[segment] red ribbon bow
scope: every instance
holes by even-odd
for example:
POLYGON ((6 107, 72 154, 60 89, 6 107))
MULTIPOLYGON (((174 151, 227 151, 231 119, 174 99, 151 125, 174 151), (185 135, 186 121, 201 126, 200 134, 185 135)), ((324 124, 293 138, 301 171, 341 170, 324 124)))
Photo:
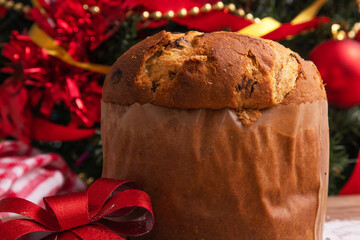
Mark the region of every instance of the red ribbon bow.
POLYGON ((22 237, 37 237, 34 239, 59 239, 63 240, 78 239, 88 240, 92 239, 113 240, 125 240, 118 235, 129 236, 138 236, 148 232, 153 228, 154 220, 150 198, 145 192, 138 190, 139 188, 137 184, 131 181, 121 181, 104 178, 101 178, 91 185, 87 191, 65 195, 43 198, 46 210, 24 199, 12 197, 6 198, 0 201, 0 212, 10 212, 20 214, 31 219, 18 219, 5 222, 0 224, 0 231, 2 240, 13 240, 22 237), (137 207, 141 208, 145 211, 135 211, 137 207))

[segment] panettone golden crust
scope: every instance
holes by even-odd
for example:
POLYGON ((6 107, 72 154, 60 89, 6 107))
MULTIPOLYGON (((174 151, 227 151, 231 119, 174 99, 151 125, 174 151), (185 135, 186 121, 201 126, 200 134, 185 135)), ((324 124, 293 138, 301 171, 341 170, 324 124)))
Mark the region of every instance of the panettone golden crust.
POLYGON ((184 109, 195 109, 199 108, 214 109, 230 108, 235 109, 264 109, 280 104, 311 102, 327 98, 325 92, 322 81, 315 67, 311 62, 305 61, 295 53, 275 42, 237 33, 223 32, 206 33, 194 32, 175 34, 163 31, 155 35, 147 38, 131 48, 116 61, 106 79, 103 90, 103 101, 125 105, 151 103, 155 105, 184 109))

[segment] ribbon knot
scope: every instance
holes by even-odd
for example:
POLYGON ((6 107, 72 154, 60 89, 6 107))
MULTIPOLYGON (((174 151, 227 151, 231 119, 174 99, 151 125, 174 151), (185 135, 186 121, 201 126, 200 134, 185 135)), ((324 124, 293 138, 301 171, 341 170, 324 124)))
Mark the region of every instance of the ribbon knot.
POLYGON ((63 231, 89 224, 88 209, 88 197, 85 191, 80 193, 76 193, 69 195, 65 195, 52 197, 48 197, 44 198, 44 202, 47 209, 52 211, 56 217, 59 224, 59 231, 63 231))
POLYGON ((4 199, 0 201, 0 212, 10 212, 20 214, 30 219, 18 219, 5 222, 0 224, 0 231, 5 240, 11 240, 18 239, 22 237, 35 237, 40 233, 42 238, 51 239, 84 239, 125 240, 119 235, 128 236, 137 236, 142 235, 148 232, 153 228, 154 220, 150 199, 148 195, 139 189, 136 183, 129 181, 120 181, 102 178, 97 181, 85 192, 75 193, 66 195, 51 197, 47 197, 43 199, 46 209, 40 207, 26 200, 12 197, 4 199), (138 207, 146 210, 138 217, 132 219, 130 214, 135 211, 138 207), (124 216, 127 216, 125 221, 124 216))

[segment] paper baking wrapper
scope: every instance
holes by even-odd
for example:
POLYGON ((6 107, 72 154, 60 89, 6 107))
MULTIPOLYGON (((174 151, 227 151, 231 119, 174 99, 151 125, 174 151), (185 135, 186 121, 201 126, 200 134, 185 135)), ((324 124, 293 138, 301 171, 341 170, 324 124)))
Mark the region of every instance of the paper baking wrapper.
POLYGON ((156 221, 154 229, 139 239, 160 240, 302 240, 313 239, 321 240, 326 207, 328 176, 328 154, 329 148, 328 135, 327 102, 325 100, 312 103, 281 105, 262 111, 262 116, 250 127, 244 127, 232 109, 213 110, 202 109, 192 110, 173 109, 149 104, 125 106, 102 102, 102 136, 104 156, 103 177, 134 180, 151 196, 156 221))

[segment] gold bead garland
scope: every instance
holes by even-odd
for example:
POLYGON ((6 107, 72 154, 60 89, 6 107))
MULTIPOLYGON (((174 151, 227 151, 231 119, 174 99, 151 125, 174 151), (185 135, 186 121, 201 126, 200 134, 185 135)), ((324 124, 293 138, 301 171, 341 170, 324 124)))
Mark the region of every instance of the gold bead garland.
POLYGON ((177 13, 177 17, 182 18, 187 16, 187 10, 184 8, 180 9, 177 13))
POLYGON ((174 11, 171 10, 167 12, 164 14, 164 16, 167 20, 168 19, 172 19, 175 15, 174 11))
POLYGON ((355 37, 359 31, 360 29, 360 22, 356 23, 355 23, 351 30, 348 32, 348 36, 351 38, 355 38, 355 37))
POLYGON ((20 2, 16 2, 12 0, 0 0, 0 6, 2 6, 9 10, 13 10, 17 12, 22 12, 26 14, 30 12, 31 8, 31 6, 29 5, 24 5, 24 4, 20 2))
POLYGON ((242 8, 237 9, 235 4, 231 3, 226 5, 221 1, 218 2, 212 5, 209 3, 204 4, 201 8, 197 7, 194 7, 188 10, 184 8, 181 8, 176 14, 174 11, 170 10, 162 14, 160 11, 151 12, 145 11, 141 13, 141 19, 144 20, 150 20, 148 19, 155 20, 167 19, 169 20, 173 19, 175 17, 183 18, 189 15, 194 16, 195 16, 201 13, 207 13, 211 11, 221 11, 225 9, 227 9, 229 12, 244 18, 255 23, 259 23, 261 19, 257 18, 253 18, 255 17, 250 13, 246 13, 242 8))
POLYGON ((240 9, 235 10, 235 13, 240 16, 243 17, 245 16, 245 12, 244 9, 240 8, 240 9))
POLYGON ((151 18, 155 20, 160 20, 162 17, 162 13, 159 11, 154 11, 156 12, 152 12, 150 15, 151 18))
POLYGON ((198 14, 199 14, 200 10, 198 7, 192 7, 194 8, 190 9, 189 13, 191 13, 189 14, 194 16, 198 14))
POLYGON ((203 5, 201 9, 201 12, 208 12, 212 10, 212 8, 211 4, 207 3, 203 5))
MULTIPOLYGON (((236 8, 235 4, 231 3, 226 5, 221 1, 219 1, 212 5, 209 3, 204 4, 201 8, 197 7, 192 7, 189 11, 184 8, 180 9, 176 14, 174 11, 170 10, 162 14, 160 11, 151 12, 145 11, 141 13, 141 19, 144 20, 152 19, 157 21, 162 19, 166 19, 170 20, 176 17, 183 18, 189 15, 195 16, 201 13, 207 13, 211 11, 223 11, 221 10, 226 9, 230 12, 251 21, 256 23, 260 22, 260 18, 256 18, 250 13, 246 14, 243 8, 236 8)), ((29 13, 31 9, 31 5, 24 5, 23 3, 19 2, 16 3, 14 0, 0 0, 0 6, 4 6, 7 10, 13 10, 18 12, 29 13)), ((88 4, 84 4, 83 9, 93 14, 98 14, 101 10, 99 6, 89 6, 88 4)), ((131 10, 126 13, 127 17, 135 15, 135 12, 131 10)), ((40 9, 43 13, 44 13, 44 9, 40 9)))
POLYGON ((89 8, 88 4, 83 4, 83 8, 84 10, 88 10, 89 8))
POLYGON ((346 33, 343 29, 342 31, 341 28, 340 24, 333 24, 331 27, 331 32, 334 39, 339 40, 343 40, 347 37, 353 39, 354 39, 357 34, 360 30, 360 22, 357 23, 356 22, 349 32, 346 33))
MULTIPOLYGON (((207 13, 214 10, 219 11, 226 9, 230 12, 246 19, 255 23, 259 23, 261 20, 258 18, 254 18, 253 14, 247 13, 241 8, 236 8, 236 5, 232 3, 225 5, 222 1, 218 1, 218 2, 212 5, 209 3, 204 4, 201 8, 197 7, 192 7, 189 11, 184 8, 180 9, 176 14, 174 11, 170 10, 164 13, 159 12, 161 11, 150 12, 146 11, 142 12, 141 17, 142 20, 146 20, 150 19, 158 21, 158 20, 165 19, 171 20, 175 17, 183 18, 189 15, 195 16, 201 13, 207 13)), ((342 40, 347 37, 354 38, 360 29, 360 22, 355 24, 350 31, 346 33, 344 30, 340 30, 340 24, 333 24, 331 27, 331 31, 334 38, 338 40, 342 40)), ((7 10, 13 10, 17 12, 22 12, 26 14, 31 11, 31 5, 25 5, 20 2, 16 2, 13 0, 0 0, 0 6, 4 6, 7 10)), ((83 9, 93 14, 98 14, 101 10, 99 6, 90 6, 84 3, 83 9)), ((126 13, 127 17, 133 16, 135 12, 131 10, 126 13)), ((360 0, 356 0, 359 6, 360 11, 360 0)), ((39 9, 44 13, 45 13, 44 9, 39 9)))
POLYGON ((148 11, 144 11, 141 16, 142 20, 145 20, 149 18, 150 17, 150 13, 148 11))
POLYGON ((224 5, 223 2, 220 1, 216 3, 211 7, 215 10, 223 10, 224 9, 224 5))
POLYGON ((18 12, 22 11, 22 10, 24 6, 24 4, 20 2, 16 3, 13 7, 14 10, 18 12))
POLYGON ((246 18, 249 20, 253 20, 254 18, 252 14, 251 13, 247 13, 249 14, 246 14, 246 18))
MULTIPOLYGON (((351 39, 354 39, 360 30, 360 22, 358 22, 353 25, 353 26, 350 30, 350 31, 346 33, 344 30, 339 30, 341 29, 341 25, 336 23, 331 26, 331 32, 334 39, 338 40, 342 40, 346 38, 347 37, 351 39)), ((358 4, 358 10, 360 14, 360 0, 356 0, 357 6, 358 4)))
MULTIPOLYGON (((24 5, 24 4, 20 2, 16 2, 13 0, 0 0, 0 6, 2 6, 9 10, 13 10, 17 12, 22 12, 26 14, 30 12, 32 7, 31 5, 24 5)), ((100 13, 100 7, 98 6, 91 6, 91 7, 86 4, 84 4, 83 7, 83 9, 88 11, 91 13, 95 14, 100 13)), ((44 9, 39 9, 43 12, 44 14, 44 9)))
POLYGON ((236 5, 232 3, 229 4, 224 7, 229 10, 231 12, 235 12, 236 10, 236 5))
POLYGON ((9 9, 13 8, 13 7, 15 4, 15 2, 13 1, 7 1, 5 4, 5 8, 9 9))
POLYGON ((97 6, 91 6, 91 7, 87 4, 83 4, 83 9, 90 12, 94 14, 100 13, 100 8, 97 6))
POLYGON ((89 8, 89 11, 94 14, 100 13, 100 8, 97 6, 93 6, 89 8))

